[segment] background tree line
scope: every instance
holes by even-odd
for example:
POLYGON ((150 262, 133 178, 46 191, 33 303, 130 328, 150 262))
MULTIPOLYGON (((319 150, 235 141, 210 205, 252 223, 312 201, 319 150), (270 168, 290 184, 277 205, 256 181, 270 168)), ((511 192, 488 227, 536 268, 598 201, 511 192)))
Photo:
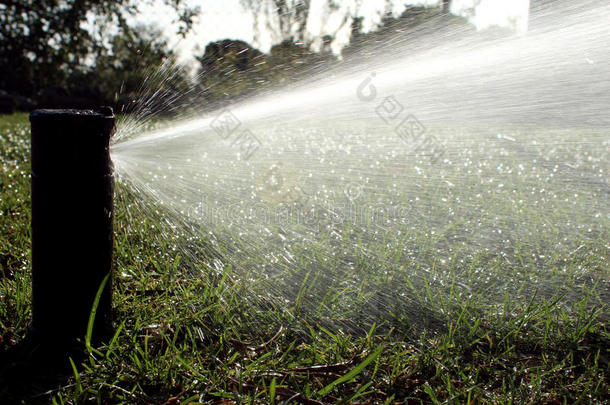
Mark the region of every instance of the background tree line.
MULTIPOLYGON (((211 108, 257 91, 265 91, 269 86, 292 80, 302 75, 329 68, 337 60, 326 47, 318 53, 310 51, 298 38, 288 39, 272 48, 268 54, 262 53, 243 41, 223 40, 205 44, 205 52, 198 57, 199 67, 195 76, 176 63, 177 57, 157 28, 148 26, 130 26, 127 22, 129 16, 138 12, 136 0, 0 0, 0 112, 38 108, 93 108, 100 105, 109 105, 122 112, 149 110, 156 112, 169 112, 187 105, 211 108)), ((440 16, 441 10, 411 7, 399 19, 387 18, 380 31, 361 35, 358 18, 352 22, 352 44, 342 52, 346 56, 357 54, 373 57, 376 50, 382 42, 399 28, 404 29, 419 24, 423 20, 440 16)), ((199 10, 186 6, 183 0, 163 0, 177 11, 179 33, 184 35, 190 29, 199 10)), ((274 0, 279 11, 285 10, 283 25, 287 26, 296 20, 305 21, 308 1, 288 12, 284 1, 274 0)), ((244 4, 255 12, 261 0, 244 0, 244 4)))
MULTIPOLYGON (((0 0, 0 110, 29 109, 36 107, 90 107, 102 104, 118 105, 119 99, 141 90, 142 83, 161 67, 171 65, 176 57, 158 31, 150 27, 132 27, 127 23, 128 15, 138 13, 136 2, 131 0, 0 0)), ((183 0, 163 0, 177 11, 180 33, 185 34, 190 27, 197 10, 185 6, 183 0)), ((163 86, 186 86, 186 77, 175 77, 163 86)))

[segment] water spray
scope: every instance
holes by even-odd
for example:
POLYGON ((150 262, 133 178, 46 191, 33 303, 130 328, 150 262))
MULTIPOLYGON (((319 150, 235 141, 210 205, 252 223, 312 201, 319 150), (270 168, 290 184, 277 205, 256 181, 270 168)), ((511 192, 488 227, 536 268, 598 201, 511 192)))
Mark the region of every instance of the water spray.
POLYGON ((109 153, 109 141, 114 129, 115 118, 109 106, 96 110, 36 110, 31 114, 32 214, 32 317, 31 333, 42 344, 57 348, 73 347, 77 340, 85 337, 96 298, 99 297, 94 315, 92 340, 97 342, 111 330, 111 294, 113 195, 113 168, 109 153))
MULTIPOLYGON (((209 244, 205 266, 192 266, 197 278, 200 267, 226 278, 228 267, 235 282, 247 287, 256 301, 260 297, 312 322, 321 320, 345 330, 367 333, 371 324, 397 324, 388 314, 405 314, 419 329, 444 328, 446 311, 428 312, 427 297, 414 298, 434 284, 435 291, 466 296, 501 306, 503 297, 553 296, 561 292, 577 300, 585 282, 576 254, 602 257, 608 238, 608 106, 610 102, 608 4, 588 2, 553 11, 546 8, 533 14, 535 29, 522 36, 475 33, 453 26, 408 30, 373 58, 347 59, 337 68, 205 114, 185 113, 149 126, 134 118, 120 128, 111 153, 119 177, 146 198, 132 209, 163 211, 177 236, 171 253, 194 258, 199 240, 209 244), (495 275, 486 264, 498 263, 495 275)), ((252 316, 252 328, 260 328, 259 318, 252 316)), ((160 244, 169 239, 160 231, 160 244)))

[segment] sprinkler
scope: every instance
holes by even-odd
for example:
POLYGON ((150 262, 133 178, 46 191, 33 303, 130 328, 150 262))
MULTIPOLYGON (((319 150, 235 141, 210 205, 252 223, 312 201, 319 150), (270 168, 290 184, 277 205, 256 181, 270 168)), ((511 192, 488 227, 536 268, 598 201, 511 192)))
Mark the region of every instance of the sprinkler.
POLYGON ((43 346, 64 349, 77 347, 77 340, 85 337, 96 296, 100 296, 94 317, 92 340, 99 343, 111 330, 111 292, 113 196, 113 169, 109 154, 109 141, 114 129, 115 119, 111 108, 103 107, 98 110, 36 110, 30 114, 31 127, 32 255, 32 319, 30 334, 43 346))

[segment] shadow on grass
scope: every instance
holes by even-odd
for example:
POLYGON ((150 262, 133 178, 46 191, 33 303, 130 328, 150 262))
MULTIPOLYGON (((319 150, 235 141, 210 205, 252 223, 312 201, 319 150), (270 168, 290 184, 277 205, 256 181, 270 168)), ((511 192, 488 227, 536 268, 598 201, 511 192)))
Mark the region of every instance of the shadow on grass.
POLYGON ((70 378, 74 376, 70 358, 74 364, 79 364, 87 355, 82 345, 76 344, 68 345, 64 343, 50 340, 43 341, 34 333, 29 333, 22 341, 0 353, 0 404, 15 404, 19 403, 36 404, 49 404, 49 397, 54 392, 67 385, 70 378))

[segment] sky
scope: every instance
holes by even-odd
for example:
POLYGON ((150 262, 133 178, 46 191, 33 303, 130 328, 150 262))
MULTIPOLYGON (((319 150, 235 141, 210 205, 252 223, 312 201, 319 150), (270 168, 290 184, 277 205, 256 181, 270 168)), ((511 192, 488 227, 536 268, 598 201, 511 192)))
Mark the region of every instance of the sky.
MULTIPOLYGON (((246 41, 265 53, 273 46, 282 41, 289 33, 282 33, 279 27, 279 20, 271 0, 264 0, 256 19, 251 9, 246 10, 239 0, 187 0, 187 5, 200 7, 201 12, 186 38, 182 38, 176 34, 176 14, 172 8, 163 4, 162 0, 155 0, 150 4, 142 4, 138 15, 134 17, 132 24, 150 24, 158 26, 168 39, 168 45, 177 52, 180 62, 192 66, 195 62, 194 55, 201 55, 209 42, 227 38, 246 41)), ((322 36, 329 35, 335 38, 331 45, 331 49, 337 56, 349 42, 352 17, 363 17, 363 31, 367 32, 375 30, 379 25, 384 14, 389 13, 397 17, 402 13, 407 5, 438 6, 441 0, 333 0, 340 7, 334 8, 328 6, 329 0, 311 0, 310 12, 306 23, 305 40, 313 50, 320 50, 322 36)), ((450 11, 454 14, 465 17, 480 30, 494 25, 514 28, 517 32, 524 33, 527 29, 529 0, 453 0, 450 11)))
POLYGON ((207 43, 227 38, 238 39, 251 43, 254 39, 254 32, 253 28, 254 20, 251 14, 241 6, 240 0, 187 0, 189 5, 197 6, 202 9, 186 39, 176 34, 177 27, 175 23, 176 13, 173 9, 159 0, 151 4, 144 4, 139 7, 140 13, 132 20, 136 24, 151 24, 160 27, 164 35, 169 39, 168 43, 171 48, 177 51, 180 61, 188 64, 194 62, 194 55, 201 55, 207 43))

